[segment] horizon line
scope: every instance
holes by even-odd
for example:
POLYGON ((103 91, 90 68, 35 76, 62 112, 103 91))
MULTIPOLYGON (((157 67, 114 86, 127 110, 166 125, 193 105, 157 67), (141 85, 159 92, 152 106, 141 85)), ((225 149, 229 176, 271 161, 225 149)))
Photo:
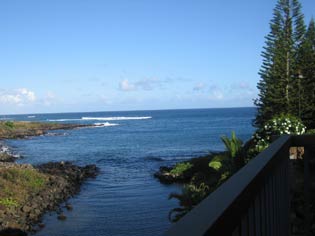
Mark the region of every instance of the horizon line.
POLYGON ((255 106, 242 106, 240 107, 221 107, 203 108, 175 108, 157 109, 151 109, 145 110, 147 109, 126 110, 117 110, 99 111, 84 111, 66 112, 45 112, 31 113, 27 113, 9 114, 0 114, 0 116, 6 116, 25 115, 36 115, 55 114, 65 114, 84 113, 92 113, 111 112, 129 112, 134 111, 132 112, 143 111, 159 111, 178 110, 197 110, 216 109, 228 109, 247 108, 255 108, 255 106))

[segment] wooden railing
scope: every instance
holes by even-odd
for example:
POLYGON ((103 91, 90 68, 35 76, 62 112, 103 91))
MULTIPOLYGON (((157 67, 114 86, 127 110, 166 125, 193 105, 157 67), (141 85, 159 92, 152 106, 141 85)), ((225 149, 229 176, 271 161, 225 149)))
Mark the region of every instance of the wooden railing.
POLYGON ((305 234, 310 236, 311 218, 311 214, 309 205, 310 199, 310 179, 309 162, 315 141, 315 136, 311 135, 295 136, 284 135, 280 137, 267 148, 236 173, 216 190, 212 193, 166 232, 166 236, 199 236, 203 235, 222 236, 236 235, 279 236, 285 236, 290 235, 290 186, 289 151, 290 147, 304 147, 304 177, 305 181, 304 185, 305 203, 305 234))

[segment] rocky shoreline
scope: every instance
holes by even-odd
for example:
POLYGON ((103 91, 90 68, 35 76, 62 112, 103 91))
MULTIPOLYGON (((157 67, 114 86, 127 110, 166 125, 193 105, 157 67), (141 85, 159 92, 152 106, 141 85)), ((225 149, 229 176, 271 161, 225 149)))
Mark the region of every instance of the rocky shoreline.
POLYGON ((65 129, 69 129, 87 127, 86 125, 64 125, 50 126, 45 124, 40 128, 40 123, 36 123, 37 128, 30 131, 26 129, 20 129, 15 133, 10 131, 9 135, 2 132, 0 136, 0 236, 11 235, 26 235, 31 232, 36 232, 45 226, 42 222, 42 217, 46 212, 53 211, 57 211, 59 220, 65 220, 66 216, 64 210, 72 210, 72 206, 65 201, 71 197, 78 193, 83 182, 89 178, 95 178, 100 170, 94 165, 88 165, 81 167, 69 162, 51 162, 35 166, 28 164, 19 164, 14 162, 17 157, 11 153, 9 148, 1 141, 1 138, 25 138, 32 136, 45 134, 48 130, 65 129))
MULTIPOLYGON (((58 219, 64 220, 66 217, 60 207, 60 204, 64 202, 78 192, 83 181, 89 178, 95 178, 98 172, 96 165, 89 165, 82 167, 76 166, 69 162, 61 162, 59 163, 51 162, 38 166, 34 166, 27 164, 5 163, 0 163, 0 172, 4 169, 19 169, 37 171, 44 174, 47 178, 45 185, 40 191, 34 194, 30 193, 25 203, 6 207, 0 205, 0 229, 2 230, 10 228, 29 232, 33 232, 38 230, 44 226, 41 222, 41 218, 43 214, 49 211, 58 211, 58 219)), ((72 205, 66 204, 66 209, 72 209, 72 205)))

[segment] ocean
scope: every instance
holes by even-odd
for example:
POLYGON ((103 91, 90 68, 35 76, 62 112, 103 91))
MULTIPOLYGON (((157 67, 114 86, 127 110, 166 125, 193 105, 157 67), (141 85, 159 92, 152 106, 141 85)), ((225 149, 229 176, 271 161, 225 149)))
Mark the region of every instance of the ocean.
POLYGON ((230 135, 233 130, 238 137, 245 141, 249 139, 253 132, 252 121, 255 115, 255 108, 224 108, 218 109, 157 110, 149 111, 90 112, 86 113, 37 114, 0 116, 0 119, 8 119, 34 121, 91 124, 99 123, 100 127, 52 131, 45 135, 22 140, 7 140, 7 144, 18 154, 24 157, 17 162, 35 164, 53 161, 71 161, 77 165, 96 164, 101 170, 99 176, 84 183, 80 193, 68 201, 74 206, 73 211, 64 210, 68 220, 58 221, 56 213, 45 214, 43 221, 46 227, 34 235, 39 236, 121 236, 125 235, 140 236, 156 236, 161 235, 172 225, 168 220, 168 212, 179 204, 176 200, 167 200, 170 192, 180 192, 180 185, 164 185, 152 176, 161 166, 171 165, 179 161, 208 154, 213 151, 222 151, 224 147, 219 136, 230 135))

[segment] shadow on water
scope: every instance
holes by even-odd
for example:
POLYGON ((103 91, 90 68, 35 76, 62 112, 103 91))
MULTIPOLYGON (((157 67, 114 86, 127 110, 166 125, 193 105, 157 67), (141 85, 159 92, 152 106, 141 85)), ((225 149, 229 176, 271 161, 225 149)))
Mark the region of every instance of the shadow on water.
POLYGON ((8 228, 0 231, 0 236, 27 236, 27 233, 19 229, 12 228, 8 228))

